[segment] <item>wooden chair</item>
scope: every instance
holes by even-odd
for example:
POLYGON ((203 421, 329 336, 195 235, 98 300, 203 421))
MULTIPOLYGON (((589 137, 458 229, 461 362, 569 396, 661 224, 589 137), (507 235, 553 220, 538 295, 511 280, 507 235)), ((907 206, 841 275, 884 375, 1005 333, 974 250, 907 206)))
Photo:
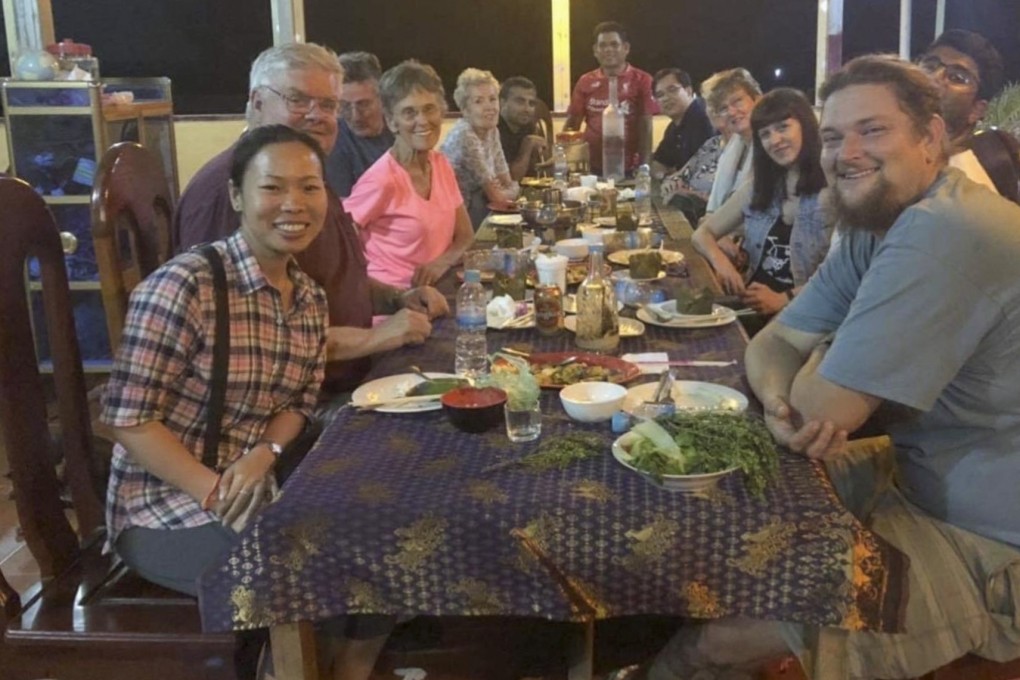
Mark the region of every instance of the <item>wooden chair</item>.
POLYGON ((0 648, 0 667, 5 680, 57 677, 85 680, 116 677, 150 677, 158 672, 162 680, 193 678, 225 679, 232 676, 233 635, 202 635, 195 601, 142 581, 101 551, 104 537, 102 473, 93 452, 84 375, 76 335, 63 254, 57 226, 41 198, 22 180, 0 177, 0 232, 5 236, 0 255, 0 409, 0 427, 12 477, 17 512, 28 549, 38 563, 42 581, 19 596, 0 573, 0 625, 4 634, 0 648), (65 482, 70 491, 74 521, 68 520, 50 451, 53 444, 48 427, 47 401, 34 347, 24 261, 37 257, 41 274, 43 307, 50 345, 65 482))
MULTIPOLYGON (((1005 663, 999 663, 971 655, 968 655, 928 674, 917 680, 1020 680, 1020 659, 1005 663)), ((796 658, 791 657, 771 665, 759 675, 759 680, 807 680, 796 658)))
POLYGON ((126 314, 129 294, 137 284, 173 254, 172 227, 173 200, 159 159, 139 145, 128 141, 113 145, 104 155, 95 176, 92 197, 92 232, 111 347, 116 352, 126 314))
POLYGON ((536 99, 535 115, 536 123, 539 133, 545 137, 546 141, 546 149, 542 154, 540 164, 545 165, 552 160, 552 152, 555 141, 555 132, 553 128, 552 118, 550 110, 547 104, 540 99, 536 99))

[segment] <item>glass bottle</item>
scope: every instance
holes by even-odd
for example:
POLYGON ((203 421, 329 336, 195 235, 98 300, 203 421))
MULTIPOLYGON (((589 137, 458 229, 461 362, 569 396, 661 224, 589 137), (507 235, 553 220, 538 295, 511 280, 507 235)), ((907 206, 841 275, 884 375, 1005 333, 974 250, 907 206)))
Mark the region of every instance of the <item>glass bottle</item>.
POLYGON ((625 176, 625 133, 624 116, 620 110, 617 91, 617 77, 609 77, 609 102, 602 113, 602 167, 603 177, 607 180, 622 181, 625 176))
POLYGON ((589 244, 589 268, 587 276, 578 287, 576 298, 577 302, 576 343, 580 349, 597 352, 612 352, 619 347, 619 322, 615 292, 612 284, 605 276, 603 269, 603 246, 599 244, 589 244))

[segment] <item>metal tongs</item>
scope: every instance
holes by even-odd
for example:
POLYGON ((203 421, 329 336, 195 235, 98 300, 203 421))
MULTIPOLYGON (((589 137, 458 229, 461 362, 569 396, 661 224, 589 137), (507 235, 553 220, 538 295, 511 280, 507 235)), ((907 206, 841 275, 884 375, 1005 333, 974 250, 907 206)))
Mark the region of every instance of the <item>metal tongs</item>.
POLYGON ((640 418, 653 419, 660 416, 672 416, 676 411, 676 406, 671 394, 675 378, 672 368, 662 374, 652 399, 639 405, 634 415, 640 418))

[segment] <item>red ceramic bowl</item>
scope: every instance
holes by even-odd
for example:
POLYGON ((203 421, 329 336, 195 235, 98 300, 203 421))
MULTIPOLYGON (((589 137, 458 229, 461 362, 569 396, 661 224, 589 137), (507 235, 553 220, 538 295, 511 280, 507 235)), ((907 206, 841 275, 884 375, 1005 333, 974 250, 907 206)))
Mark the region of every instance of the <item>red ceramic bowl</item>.
POLYGON ((461 387, 446 392, 441 398, 443 409, 450 421, 459 429, 466 432, 477 433, 484 432, 503 422, 503 406, 507 400, 507 395, 503 390, 492 387, 479 388, 473 387, 461 387))

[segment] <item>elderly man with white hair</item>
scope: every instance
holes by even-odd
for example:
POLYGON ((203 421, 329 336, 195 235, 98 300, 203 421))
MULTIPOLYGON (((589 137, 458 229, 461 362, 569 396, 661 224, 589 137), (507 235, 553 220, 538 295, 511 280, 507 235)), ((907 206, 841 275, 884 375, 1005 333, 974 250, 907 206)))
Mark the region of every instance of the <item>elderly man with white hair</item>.
MULTIPOLYGON (((444 296, 428 286, 403 290, 374 281, 367 275, 365 254, 356 229, 337 196, 330 190, 324 229, 318 238, 297 259, 299 266, 327 291, 329 314, 326 378, 323 387, 327 393, 343 393, 356 387, 370 368, 372 354, 422 342, 431 334, 431 319, 449 312, 444 296), (392 315, 373 328, 372 315, 392 315)), ((246 115, 249 128, 272 124, 284 124, 312 135, 328 156, 336 142, 343 70, 334 51, 312 43, 293 43, 269 48, 258 56, 252 66, 246 115)), ((180 250, 222 238, 236 230, 240 218, 231 208, 227 188, 233 145, 209 161, 195 174, 182 196, 174 220, 175 247, 180 250)))
POLYGON ((488 204, 504 205, 517 198, 520 187, 511 177, 498 132, 499 117, 499 83, 491 72, 468 67, 459 75, 453 99, 464 116, 453 126, 441 145, 441 151, 448 157, 456 175, 459 187, 473 225, 477 229, 488 213, 488 204))

